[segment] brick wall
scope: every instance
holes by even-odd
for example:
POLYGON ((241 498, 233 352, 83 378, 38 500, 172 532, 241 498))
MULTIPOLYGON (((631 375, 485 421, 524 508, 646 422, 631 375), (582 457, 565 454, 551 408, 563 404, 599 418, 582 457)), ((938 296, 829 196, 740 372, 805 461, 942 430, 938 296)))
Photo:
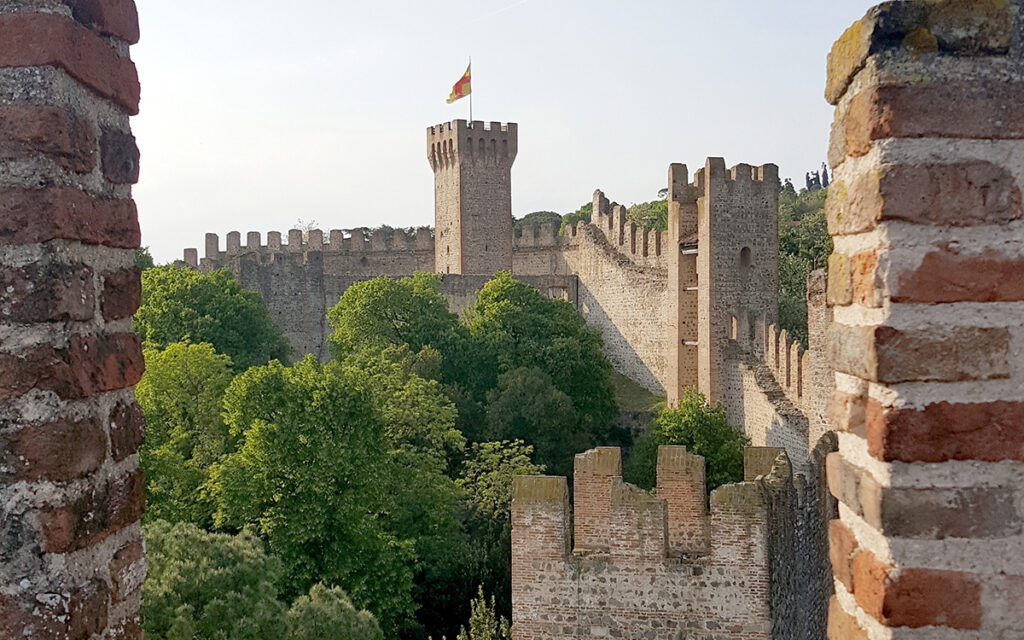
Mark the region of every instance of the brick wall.
POLYGON ((0 550, 0 638, 59 639, 140 638, 139 589, 144 573, 139 522, 143 509, 143 483, 136 453, 144 426, 131 389, 143 371, 141 350, 130 324, 141 294, 132 252, 141 241, 130 185, 137 181, 139 153, 129 128, 129 116, 138 112, 139 84, 127 48, 138 40, 137 14, 132 0, 39 0, 0 3, 0 550))
POLYGON ((1015 638, 1024 636, 1024 540, 1021 507, 1024 494, 1024 231, 1020 191, 1024 178, 1024 26, 1021 1, 911 1, 880 4, 841 36, 829 56, 826 97, 836 107, 829 156, 836 175, 826 207, 836 249, 829 263, 828 298, 835 316, 830 338, 837 387, 830 406, 830 420, 839 434, 839 451, 828 459, 830 489, 840 502, 839 517, 830 524, 830 538, 836 593, 830 608, 828 636, 833 639, 888 638, 1015 638))
POLYGON ((795 627, 783 618, 784 604, 777 599, 772 553, 794 556, 783 540, 770 541, 769 529, 772 518, 788 523, 785 513, 793 498, 789 461, 781 449, 752 451, 747 481, 720 487, 711 493, 710 510, 705 509, 704 459, 687 453, 683 447, 660 447, 658 463, 658 492, 654 496, 622 481, 618 448, 601 448, 577 455, 574 484, 574 514, 570 514, 566 479, 546 476, 520 476, 514 480, 512 510, 512 566, 513 636, 518 640, 573 640, 608 637, 665 640, 693 637, 721 640, 792 638, 795 627), (571 548, 570 521, 575 529, 575 550, 571 548))

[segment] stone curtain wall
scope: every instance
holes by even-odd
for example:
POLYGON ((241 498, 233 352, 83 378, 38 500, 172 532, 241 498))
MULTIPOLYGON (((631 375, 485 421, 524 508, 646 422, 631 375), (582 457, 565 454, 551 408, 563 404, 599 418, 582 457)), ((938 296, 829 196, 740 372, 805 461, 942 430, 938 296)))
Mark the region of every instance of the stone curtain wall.
POLYGON ((830 540, 836 595, 830 606, 828 636, 834 640, 900 638, 987 639, 1024 637, 1024 522, 1024 222, 1020 200, 1024 171, 1024 3, 994 0, 910 2, 881 3, 841 36, 829 57, 826 97, 836 108, 829 156, 836 175, 826 207, 836 249, 829 263, 828 297, 835 317, 830 339, 837 386, 830 408, 830 421, 839 434, 839 451, 828 458, 830 489, 840 501, 839 518, 830 524, 830 540))
POLYGON ((136 454, 144 429, 132 388, 143 371, 142 353, 129 319, 139 304, 140 286, 132 252, 141 240, 130 186, 138 177, 138 152, 129 127, 129 116, 138 113, 139 83, 127 50, 139 37, 135 4, 130 0, 14 0, 0 3, 0 639, 84 640, 141 638, 139 593, 144 571, 139 521, 144 505, 143 481, 136 454))
POLYGON ((512 563, 513 631, 517 640, 573 640, 610 637, 617 638, 744 640, 799 637, 783 589, 773 587, 773 580, 791 581, 792 576, 773 562, 771 548, 782 557, 793 558, 788 541, 768 533, 774 522, 790 523, 786 510, 794 498, 788 460, 781 449, 750 449, 747 455, 745 482, 721 486, 711 494, 710 514, 705 507, 704 458, 687 453, 683 447, 659 448, 657 496, 623 482, 618 448, 599 448, 576 456, 574 481, 575 513, 570 515, 566 478, 546 476, 519 476, 514 480, 512 510, 512 563), (570 522, 575 528, 575 550, 571 550, 570 522))

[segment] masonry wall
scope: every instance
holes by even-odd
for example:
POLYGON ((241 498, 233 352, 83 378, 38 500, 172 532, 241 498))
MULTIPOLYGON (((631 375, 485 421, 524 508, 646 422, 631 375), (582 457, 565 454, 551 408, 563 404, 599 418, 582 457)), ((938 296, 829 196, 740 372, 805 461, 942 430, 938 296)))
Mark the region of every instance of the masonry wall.
POLYGON ((772 547, 781 552, 786 541, 770 540, 769 527, 772 518, 786 519, 783 513, 791 497, 791 479, 785 453, 778 449, 753 452, 748 465, 748 481, 716 488, 706 510, 703 459, 687 453, 683 447, 660 447, 657 496, 622 482, 618 448, 600 448, 577 455, 574 478, 575 509, 570 515, 566 478, 545 476, 518 476, 513 485, 512 520, 513 636, 518 640, 551 640, 613 637, 675 640, 685 636, 716 640, 790 638, 795 628, 782 614, 781 591, 772 587, 773 574, 772 547), (571 548, 570 522, 575 530, 575 550, 571 548))
POLYGON ((896 638, 988 639, 1024 637, 1024 520, 1024 219, 1021 204, 1024 162, 1024 2, 886 2, 872 9, 837 41, 829 57, 826 97, 836 107, 829 156, 835 177, 826 207, 835 250, 829 262, 828 299, 835 317, 829 340, 836 384, 828 415, 838 433, 839 451, 828 458, 828 486, 839 501, 839 517, 829 526, 836 595, 830 606, 828 634, 833 640, 896 638))
POLYGON ((141 348, 131 329, 131 316, 139 304, 140 284, 132 253, 141 240, 130 186, 137 181, 139 156, 128 119, 139 111, 139 83, 127 50, 139 37, 135 6, 130 0, 62 2, 0 2, 0 638, 46 640, 142 639, 138 597, 144 573, 139 521, 144 505, 143 481, 136 452, 143 435, 142 417, 132 391, 143 370, 141 348))

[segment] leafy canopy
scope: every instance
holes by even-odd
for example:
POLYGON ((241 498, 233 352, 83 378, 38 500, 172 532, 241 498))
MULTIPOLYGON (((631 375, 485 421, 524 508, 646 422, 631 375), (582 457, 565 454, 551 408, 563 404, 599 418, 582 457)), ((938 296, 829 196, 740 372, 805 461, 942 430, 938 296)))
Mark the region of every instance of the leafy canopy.
POLYGON ((659 445, 685 445, 688 452, 705 457, 706 484, 708 493, 726 483, 741 481, 743 477, 743 451, 750 441, 747 437, 728 423, 724 407, 720 403, 712 407, 703 395, 691 387, 686 387, 677 409, 664 409, 635 443, 626 470, 627 480, 641 487, 649 489, 655 485, 656 479, 657 451, 659 445))
POLYGON ((142 294, 141 305, 134 318, 134 328, 144 343, 155 348, 163 348, 170 344, 188 339, 194 343, 209 342, 217 352, 228 355, 236 372, 277 359, 286 360, 287 345, 281 331, 273 322, 259 293, 242 288, 228 271, 220 270, 204 274, 189 268, 159 266, 147 269, 142 274, 142 294))
POLYGON ((778 314, 780 327, 786 329, 789 335, 807 344, 807 321, 806 284, 808 275, 812 270, 824 267, 832 250, 832 240, 828 233, 824 205, 827 189, 798 193, 788 181, 779 191, 779 299, 778 314))

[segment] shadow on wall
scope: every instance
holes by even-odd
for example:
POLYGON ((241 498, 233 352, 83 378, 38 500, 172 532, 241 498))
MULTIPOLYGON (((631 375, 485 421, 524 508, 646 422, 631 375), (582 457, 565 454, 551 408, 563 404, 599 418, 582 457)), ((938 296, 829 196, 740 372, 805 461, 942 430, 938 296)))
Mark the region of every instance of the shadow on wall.
POLYGON ((579 283, 578 296, 578 310, 583 316, 590 327, 600 331, 604 341, 604 351, 615 370, 636 382, 649 391, 660 396, 665 396, 665 390, 655 374, 635 351, 629 341, 622 333, 581 279, 579 283))

